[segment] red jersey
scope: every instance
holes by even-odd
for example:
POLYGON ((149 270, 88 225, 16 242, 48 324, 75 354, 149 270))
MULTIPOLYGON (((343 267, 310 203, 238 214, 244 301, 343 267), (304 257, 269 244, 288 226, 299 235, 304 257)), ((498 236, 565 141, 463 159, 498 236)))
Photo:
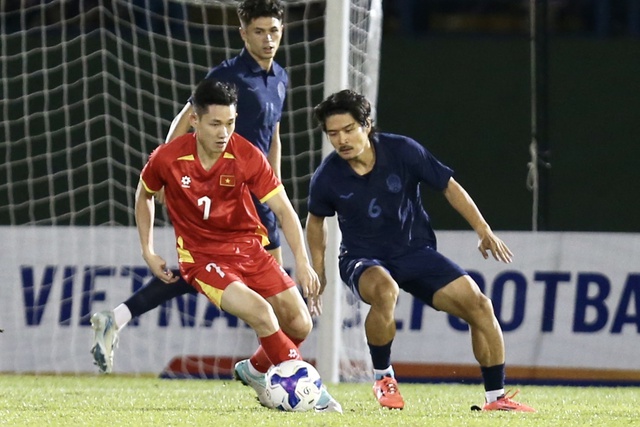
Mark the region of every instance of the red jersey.
POLYGON ((242 255, 249 248, 268 244, 267 231, 260 221, 251 197, 251 192, 263 203, 284 188, 273 172, 264 155, 254 146, 240 135, 233 133, 225 150, 209 171, 205 170, 198 159, 195 133, 189 133, 155 149, 141 173, 141 181, 148 192, 155 193, 164 186, 168 212, 176 234, 179 262, 194 263, 192 252, 201 254, 242 255))

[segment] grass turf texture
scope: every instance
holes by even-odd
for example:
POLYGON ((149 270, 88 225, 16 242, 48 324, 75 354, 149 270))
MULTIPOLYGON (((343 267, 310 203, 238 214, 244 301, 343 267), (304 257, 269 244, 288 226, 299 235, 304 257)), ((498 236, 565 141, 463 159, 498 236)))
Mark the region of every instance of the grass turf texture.
POLYGON ((0 375, 0 425, 25 426, 152 426, 216 425, 221 426, 363 426, 429 426, 433 427, 468 426, 543 426, 560 425, 564 427, 601 426, 634 426, 640 418, 640 389, 633 387, 610 388, 600 387, 551 387, 523 386, 517 398, 537 409, 537 413, 476 412, 469 410, 472 404, 481 404, 483 398, 482 387, 478 385, 426 384, 399 384, 407 406, 402 411, 381 409, 372 395, 370 384, 342 384, 330 386, 330 391, 342 404, 345 414, 285 413, 260 407, 253 390, 233 381, 195 380, 164 380, 153 378, 116 376, 54 376, 0 375))

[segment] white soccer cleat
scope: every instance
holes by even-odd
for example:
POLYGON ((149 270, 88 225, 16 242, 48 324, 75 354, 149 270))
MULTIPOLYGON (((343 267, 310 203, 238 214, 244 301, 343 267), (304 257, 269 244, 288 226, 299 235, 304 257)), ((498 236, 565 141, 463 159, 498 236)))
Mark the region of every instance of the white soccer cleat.
POLYGON ((315 407, 315 411, 322 413, 336 412, 342 414, 343 412, 342 408, 339 402, 332 397, 327 390, 325 385, 322 385, 322 393, 315 407))
POLYGON ((113 313, 112 311, 97 312, 93 314, 90 320, 94 333, 94 343, 90 351, 94 359, 94 364, 98 366, 100 372, 107 374, 112 372, 113 364, 114 350, 117 346, 118 340, 118 332, 113 313))
POLYGON ((248 365, 250 363, 248 359, 245 359, 236 363, 234 370, 234 378, 240 381, 247 386, 251 386, 256 391, 260 404, 268 408, 274 407, 266 393, 266 375, 256 376, 252 375, 249 370, 248 365))

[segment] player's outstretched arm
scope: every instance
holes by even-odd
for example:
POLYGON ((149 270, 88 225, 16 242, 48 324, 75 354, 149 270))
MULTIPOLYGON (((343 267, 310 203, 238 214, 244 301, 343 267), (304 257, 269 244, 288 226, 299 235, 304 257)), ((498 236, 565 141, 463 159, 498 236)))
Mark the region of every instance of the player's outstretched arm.
POLYGON ((325 221, 325 217, 321 217, 308 213, 306 224, 306 236, 310 254, 312 266, 320 278, 321 284, 320 294, 322 294, 326 285, 325 264, 325 254, 327 242, 327 227, 325 221))
POLYGON ((276 176, 281 180, 281 157, 282 145, 280 135, 280 121, 276 125, 274 133, 272 137, 269 151, 267 154, 267 159, 276 176))
POLYGON ((487 259, 490 252, 496 260, 508 263, 512 261, 513 254, 503 241, 494 234, 489 225, 483 217, 475 203, 463 187, 451 177, 444 191, 444 195, 453 208, 465 219, 479 236, 478 248, 484 258, 487 259))
POLYGON ((140 180, 136 191, 135 214, 137 228, 143 257, 145 261, 154 275, 166 283, 172 283, 178 280, 171 271, 167 269, 165 260, 154 252, 153 241, 153 229, 155 210, 153 197, 153 193, 147 191, 140 180))
POLYGON ((313 315, 318 315, 322 314, 322 301, 320 296, 324 291, 327 284, 325 269, 325 256, 327 241, 327 228, 325 218, 308 213, 306 224, 306 236, 311 258, 312 265, 319 277, 321 287, 317 301, 312 302, 309 307, 311 311, 312 305, 315 310, 310 313, 313 315))
MULTIPOLYGON (((173 120, 171 124, 167 135, 165 139, 164 143, 168 143, 174 139, 187 133, 191 129, 190 119, 189 119, 193 109, 190 102, 187 103, 173 120)), ((164 187, 154 194, 156 202, 160 204, 165 204, 165 200, 164 187)))
POLYGON ((275 214, 282 228, 283 233, 290 247, 296 262, 296 277, 301 288, 303 296, 309 298, 316 298, 321 287, 317 274, 311 266, 304 242, 302 228, 297 214, 283 189, 274 195, 266 202, 270 208, 275 214))
POLYGON ((183 108, 173 120, 170 126, 169 130, 165 139, 165 144, 180 136, 184 135, 189 132, 191 127, 190 120, 190 115, 193 110, 191 103, 187 102, 183 108))

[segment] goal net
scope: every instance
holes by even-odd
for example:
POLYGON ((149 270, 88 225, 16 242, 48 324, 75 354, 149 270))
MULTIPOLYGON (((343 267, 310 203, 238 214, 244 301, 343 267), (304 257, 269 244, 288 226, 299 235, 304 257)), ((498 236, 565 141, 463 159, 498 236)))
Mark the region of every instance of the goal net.
MULTIPOLYGON (((237 2, 228 0, 103 0, 72 2, 61 0, 39 2, 23 1, 3 2, 0 12, 0 50, 2 123, 0 149, 5 159, 0 165, 0 232, 19 246, 10 261, 15 263, 13 271, 1 273, 4 285, 0 294, 5 314, 3 339, 15 331, 19 346, 0 339, 0 351, 20 359, 19 351, 27 351, 33 356, 20 362, 3 360, 0 371, 31 371, 78 372, 94 369, 85 362, 91 333, 88 320, 91 312, 114 307, 148 278, 148 271, 141 269, 134 226, 134 198, 139 172, 150 152, 165 138, 171 121, 210 68, 239 53, 243 44, 238 32, 237 2), (118 261, 127 250, 106 249, 109 239, 133 249, 132 260, 118 261), (71 349, 50 351, 51 342, 41 336, 71 341, 71 349), (122 286, 112 282, 125 276, 136 286, 122 286), (96 285, 95 279, 102 277, 105 284, 96 285), (59 306, 51 306, 57 297, 59 306)), ((343 4, 341 0, 290 0, 285 3, 285 29, 277 60, 291 76, 280 129, 283 143, 282 172, 284 186, 303 222, 307 215, 306 202, 311 175, 322 159, 323 135, 313 118, 313 107, 325 97, 325 24, 333 18, 326 15, 330 4, 343 4)), ((348 61, 342 65, 348 76, 347 86, 367 94, 375 106, 378 74, 378 54, 381 25, 380 0, 349 0, 348 61)), ((368 360, 358 305, 344 296, 344 320, 337 330, 360 331, 357 341, 350 335, 344 342, 346 352, 340 358, 368 360)), ((129 333, 115 357, 131 359, 121 368, 137 373, 156 369, 151 356, 142 356, 129 333)), ((207 347, 198 348, 158 335, 143 342, 146 348, 160 348, 169 355, 183 346, 189 353, 205 352, 207 347)), ((179 325, 207 323, 183 317, 192 302, 185 299, 165 305, 160 315, 149 313, 154 322, 173 308, 181 314, 179 325)), ((157 209, 156 227, 171 229, 164 209, 157 209)), ((342 380, 357 380, 359 373, 346 370, 341 372, 342 380)), ((236 344, 234 352, 242 353, 255 344, 236 344)), ((250 335, 240 333, 240 341, 250 335)))

